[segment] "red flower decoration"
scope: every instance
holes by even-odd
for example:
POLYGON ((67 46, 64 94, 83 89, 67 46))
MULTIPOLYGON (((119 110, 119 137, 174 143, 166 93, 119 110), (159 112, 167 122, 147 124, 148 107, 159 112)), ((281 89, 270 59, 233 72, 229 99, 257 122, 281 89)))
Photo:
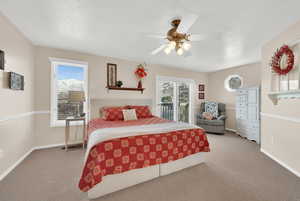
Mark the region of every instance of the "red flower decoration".
POLYGON ((145 69, 142 65, 139 65, 136 70, 135 73, 137 77, 141 79, 147 76, 147 73, 145 69))
POLYGON ((283 45, 279 50, 277 50, 272 58, 271 65, 273 71, 280 75, 284 75, 288 73, 293 69, 294 65, 294 55, 292 50, 287 45, 283 45), (284 69, 281 68, 280 63, 282 62, 280 62, 283 55, 286 55, 287 57, 287 67, 284 69))

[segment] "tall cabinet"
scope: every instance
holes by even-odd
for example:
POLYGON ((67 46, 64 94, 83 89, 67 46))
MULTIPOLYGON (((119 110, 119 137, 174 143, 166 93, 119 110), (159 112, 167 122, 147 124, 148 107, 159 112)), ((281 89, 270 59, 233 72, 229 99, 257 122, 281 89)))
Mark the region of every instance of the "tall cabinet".
POLYGON ((243 137, 247 138, 247 139, 256 141, 259 145, 260 143, 260 88, 258 87, 252 87, 250 88, 242 88, 238 90, 237 89, 236 104, 236 121, 237 133, 243 137))

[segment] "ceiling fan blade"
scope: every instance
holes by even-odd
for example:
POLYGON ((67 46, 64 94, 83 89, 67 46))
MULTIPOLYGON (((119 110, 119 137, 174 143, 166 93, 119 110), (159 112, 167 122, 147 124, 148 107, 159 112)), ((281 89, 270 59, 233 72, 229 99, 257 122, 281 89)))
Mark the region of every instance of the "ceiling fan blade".
POLYGON ((164 44, 162 45, 151 52, 152 55, 155 55, 161 51, 166 47, 166 44, 164 44))
POLYGON ((189 36, 189 40, 193 42, 194 41, 200 41, 205 40, 206 36, 205 35, 197 34, 192 34, 189 36))
POLYGON ((166 37, 166 35, 160 34, 148 34, 145 36, 152 38, 165 39, 166 37))
POLYGON ((198 18, 198 16, 194 14, 188 14, 182 18, 180 23, 177 29, 177 32, 182 33, 187 33, 188 31, 196 21, 198 18))

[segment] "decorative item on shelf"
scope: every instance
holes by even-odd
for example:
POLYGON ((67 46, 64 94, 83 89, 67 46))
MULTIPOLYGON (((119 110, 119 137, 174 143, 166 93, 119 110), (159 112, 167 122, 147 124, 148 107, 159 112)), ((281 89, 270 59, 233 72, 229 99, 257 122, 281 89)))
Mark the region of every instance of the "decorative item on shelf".
POLYGON ((118 87, 122 87, 123 83, 123 82, 119 80, 119 81, 116 82, 116 86, 118 87))
POLYGON ((284 45, 279 49, 277 49, 271 60, 271 65, 270 63, 273 72, 277 73, 279 75, 285 75, 289 73, 294 67, 294 54, 292 50, 290 49, 288 45, 284 45), (285 55, 286 57, 286 62, 282 62, 284 61, 282 60, 285 55))
POLYGON ((76 104, 77 110, 74 117, 77 118, 81 117, 82 113, 83 114, 80 110, 80 106, 84 104, 83 103, 85 100, 85 96, 83 91, 69 91, 69 95, 68 100, 69 103, 73 103, 76 104))
POLYGON ((205 85, 203 84, 199 84, 198 89, 199 87, 199 91, 205 91, 205 85))
POLYGON ((4 70, 5 66, 5 55, 4 51, 0 50, 0 70, 4 70))
POLYGON ((198 98, 202 100, 205 99, 205 94, 203 93, 199 93, 199 94, 198 98))
POLYGON ((138 87, 139 89, 143 88, 142 85, 142 79, 146 77, 147 75, 147 74, 146 70, 144 66, 146 66, 146 64, 142 65, 144 64, 139 64, 137 67, 136 71, 135 69, 135 74, 139 80, 138 83, 138 87))
POLYGON ((9 72, 9 88, 15 90, 24 90, 24 76, 13 72, 9 72))
POLYGON ((110 87, 114 87, 116 86, 117 78, 117 66, 116 64, 108 63, 107 64, 107 86, 110 87))

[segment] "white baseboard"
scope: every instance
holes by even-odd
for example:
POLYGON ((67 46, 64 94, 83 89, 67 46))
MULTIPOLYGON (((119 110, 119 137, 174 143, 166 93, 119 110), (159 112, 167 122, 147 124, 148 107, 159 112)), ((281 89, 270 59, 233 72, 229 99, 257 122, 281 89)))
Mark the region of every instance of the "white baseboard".
POLYGON ((298 177, 300 177, 300 172, 297 171, 292 168, 284 163, 284 162, 278 159, 269 153, 265 150, 261 148, 260 151, 276 162, 281 165, 281 166, 285 168, 294 174, 298 177))
POLYGON ((34 150, 38 150, 52 148, 64 146, 64 144, 62 143, 58 144, 53 144, 49 145, 39 146, 35 147, 34 150))
POLYGON ((228 128, 224 129, 231 132, 237 133, 237 131, 233 129, 228 128))
POLYGON ((10 167, 0 175, 0 181, 2 180, 12 171, 27 157, 35 150, 33 148, 31 149, 27 152, 19 159, 10 167))

